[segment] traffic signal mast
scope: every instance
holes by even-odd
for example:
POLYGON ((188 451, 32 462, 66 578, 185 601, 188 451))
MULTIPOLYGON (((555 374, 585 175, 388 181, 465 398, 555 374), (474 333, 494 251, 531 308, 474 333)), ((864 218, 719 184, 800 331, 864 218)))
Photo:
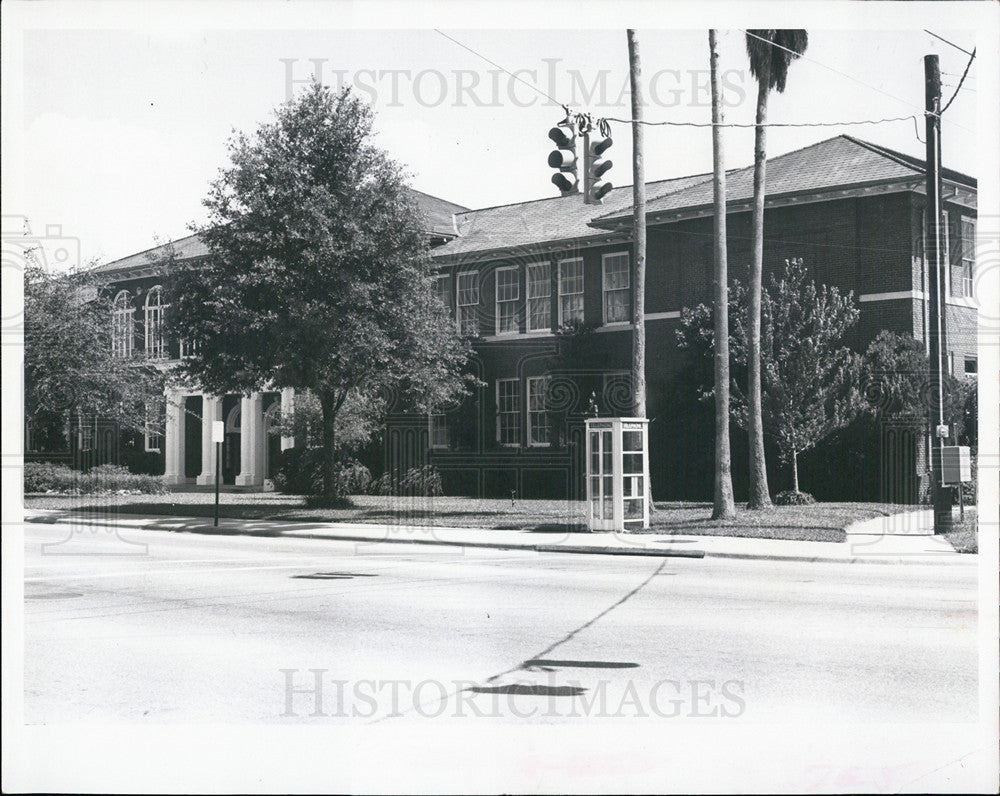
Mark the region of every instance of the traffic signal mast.
POLYGON ((602 179, 604 174, 612 167, 612 161, 602 158, 603 154, 612 144, 611 136, 595 135, 592 122, 589 115, 568 116, 549 131, 549 137, 558 147, 548 156, 548 165, 557 170, 550 179, 559 189, 563 196, 580 193, 576 148, 577 130, 583 135, 584 163, 584 202, 588 204, 601 204, 603 199, 612 188, 611 183, 602 179))
POLYGON ((612 184, 602 179, 603 175, 614 165, 611 160, 602 159, 602 155, 613 143, 611 138, 600 136, 591 139, 591 131, 586 131, 584 135, 585 202, 589 204, 601 204, 603 199, 612 188, 612 184))
POLYGON ((549 130, 549 138, 556 144, 557 149, 551 152, 548 158, 548 165, 559 170, 552 175, 551 181, 558 187, 562 195, 565 196, 579 192, 579 184, 577 172, 576 143, 574 123, 568 118, 549 130))

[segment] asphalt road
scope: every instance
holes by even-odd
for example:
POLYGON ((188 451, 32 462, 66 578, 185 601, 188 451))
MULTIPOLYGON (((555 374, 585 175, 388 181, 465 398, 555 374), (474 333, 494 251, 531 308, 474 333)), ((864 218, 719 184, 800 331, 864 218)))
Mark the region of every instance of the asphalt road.
POLYGON ((786 721, 950 722, 975 720, 977 708, 976 578, 974 568, 620 557, 534 553, 141 531, 69 533, 67 526, 28 524, 25 553, 25 722, 262 722, 285 723, 415 722, 458 717, 507 722, 586 722, 597 718, 786 721))

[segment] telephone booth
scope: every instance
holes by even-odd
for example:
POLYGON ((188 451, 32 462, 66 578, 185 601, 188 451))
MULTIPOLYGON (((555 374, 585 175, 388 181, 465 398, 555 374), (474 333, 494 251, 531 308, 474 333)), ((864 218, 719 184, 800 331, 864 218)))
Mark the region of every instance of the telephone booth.
POLYGON ((643 418, 590 418, 586 420, 587 502, 588 528, 592 531, 627 531, 649 528, 648 491, 649 487, 648 444, 648 420, 643 418))

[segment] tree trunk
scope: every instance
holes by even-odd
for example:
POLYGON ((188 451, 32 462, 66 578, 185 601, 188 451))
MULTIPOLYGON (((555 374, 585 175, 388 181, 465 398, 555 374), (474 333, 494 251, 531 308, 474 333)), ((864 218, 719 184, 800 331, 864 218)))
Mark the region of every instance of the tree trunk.
POLYGON ((762 420, 761 351, 761 313, 764 209, 766 170, 766 121, 770 79, 770 60, 765 58, 761 72, 758 76, 758 95, 756 115, 754 168, 753 245, 749 284, 748 394, 749 474, 750 478, 748 504, 749 509, 762 509, 771 506, 767 479, 762 420))
POLYGON ((633 417, 646 418, 645 345, 644 307, 646 259, 646 197, 643 152, 643 127, 642 123, 643 101, 641 90, 641 68, 638 44, 635 30, 629 29, 627 35, 630 70, 633 148, 633 231, 634 253, 632 365, 631 384, 633 395, 633 417))
POLYGON ((714 29, 709 31, 712 107, 714 222, 714 365, 715 409, 715 478, 713 518, 730 518, 736 516, 731 474, 731 456, 729 434, 729 378, 728 301, 726 233, 726 185, 721 126, 723 118, 719 85, 716 33, 714 29))
POLYGON ((323 492, 325 497, 332 499, 340 498, 337 462, 335 422, 338 407, 335 394, 331 392, 320 392, 319 397, 322 413, 323 445, 323 492))
POLYGON ((794 492, 799 493, 799 482, 797 466, 797 452, 793 447, 792 452, 792 462, 793 484, 794 492))

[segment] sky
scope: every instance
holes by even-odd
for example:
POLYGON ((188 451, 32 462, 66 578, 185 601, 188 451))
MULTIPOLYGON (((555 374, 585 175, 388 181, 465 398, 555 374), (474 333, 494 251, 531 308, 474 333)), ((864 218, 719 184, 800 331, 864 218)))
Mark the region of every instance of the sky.
MULTIPOLYGON (((298 4, 141 4, 148 12, 139 15, 113 3, 41 4, 62 13, 21 14, 25 4, 4 3, 4 233, 28 227, 36 237, 51 232, 68 240, 69 260, 103 263, 191 233, 188 225, 206 220, 201 203, 210 182, 227 162, 227 140, 234 130, 251 132, 316 73, 330 86, 350 85, 376 109, 376 142, 407 168, 415 189, 473 208, 557 195, 546 159, 552 147, 546 132, 563 117, 562 103, 598 117, 630 118, 625 21, 612 27, 610 13, 576 17, 586 25, 510 30, 525 14, 472 16, 434 11, 386 13, 313 13, 319 6, 298 4), (12 20, 18 36, 12 47, 7 28, 12 20)), ((943 4, 955 10, 947 14, 919 3, 894 5, 901 11, 868 16, 872 3, 781 25, 808 27, 809 48, 792 66, 784 94, 771 94, 770 122, 833 123, 920 115, 924 105, 923 55, 939 54, 946 98, 953 93, 972 49, 985 34, 966 4, 943 4), (921 30, 926 27, 954 43, 953 47, 921 30)), ((689 14, 638 18, 647 121, 709 122, 707 23, 719 24, 726 122, 752 124, 757 90, 747 66, 743 29, 764 23, 735 13, 722 21, 697 19, 689 14)), ((711 171, 711 134, 707 128, 658 126, 646 128, 646 180, 711 171)), ((977 58, 944 121, 944 164, 977 175, 982 138, 977 112, 982 58, 977 58)), ((913 119, 860 126, 771 128, 768 151, 774 156, 845 132, 919 157, 924 153, 913 119)), ((631 184, 631 129, 613 122, 608 179, 615 185, 631 184)), ((753 129, 729 128, 724 135, 727 167, 752 163, 753 129)), ((620 6, 577 3, 586 12, 620 6)), ((548 23, 558 21, 550 13, 533 15, 548 23)))

